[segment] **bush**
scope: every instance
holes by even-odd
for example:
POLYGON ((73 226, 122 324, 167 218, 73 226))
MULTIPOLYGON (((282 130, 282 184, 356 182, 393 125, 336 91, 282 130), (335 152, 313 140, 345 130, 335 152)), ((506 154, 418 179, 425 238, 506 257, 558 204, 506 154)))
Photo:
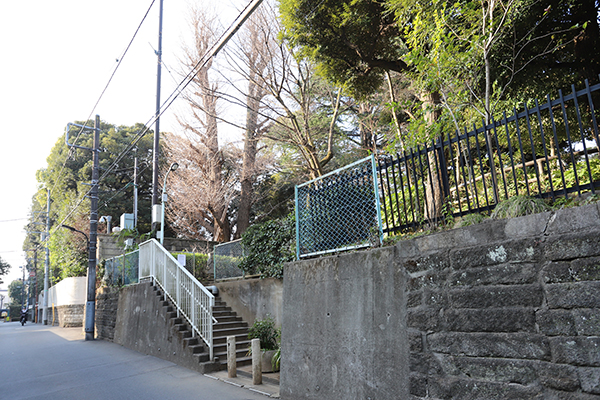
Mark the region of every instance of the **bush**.
POLYGON ((209 257, 207 254, 199 253, 177 252, 172 254, 176 260, 179 254, 184 254, 186 258, 186 264, 185 268, 199 281, 204 281, 209 278, 208 267, 208 261, 209 257))
POLYGON ((247 273, 257 272, 261 274, 261 277, 268 277, 283 278, 283 263, 295 260, 295 252, 294 248, 295 240, 295 221, 292 214, 285 218, 267 221, 263 223, 253 225, 246 231, 242 237, 242 245, 244 249, 244 258, 238 267, 247 273))
POLYGON ((275 350, 278 348, 278 344, 280 335, 280 330, 275 327, 275 322, 271 316, 267 316, 264 320, 256 320, 253 325, 249 330, 248 339, 260 339, 260 344, 261 350, 275 350))
POLYGON ((498 203, 490 217, 496 219, 512 218, 549 211, 552 208, 542 199, 528 196, 519 195, 507 199, 498 203))

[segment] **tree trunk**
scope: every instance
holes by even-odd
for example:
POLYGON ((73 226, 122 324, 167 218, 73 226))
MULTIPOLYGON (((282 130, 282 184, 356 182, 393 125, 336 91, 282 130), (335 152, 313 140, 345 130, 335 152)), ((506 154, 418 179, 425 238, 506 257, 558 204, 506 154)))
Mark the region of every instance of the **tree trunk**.
MULTIPOLYGON (((424 171, 426 183, 425 186, 425 198, 424 219, 431 224, 437 224, 437 218, 441 215, 444 198, 441 190, 439 169, 436 167, 440 164, 437 153, 438 152, 434 151, 427 154, 428 159, 429 171, 424 171)), ((425 114, 425 119, 428 126, 434 125, 441 113, 439 106, 440 102, 440 98, 439 93, 433 92, 422 95, 423 107, 425 114)))

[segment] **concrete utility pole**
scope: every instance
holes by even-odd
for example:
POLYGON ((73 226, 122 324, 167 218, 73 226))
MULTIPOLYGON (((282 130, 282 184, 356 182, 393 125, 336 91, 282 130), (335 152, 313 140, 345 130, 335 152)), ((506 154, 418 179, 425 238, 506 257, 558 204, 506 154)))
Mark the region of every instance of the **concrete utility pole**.
POLYGON ((155 232, 159 221, 157 212, 160 208, 158 187, 159 149, 160 123, 160 109, 161 105, 160 100, 161 78, 162 50, 162 33, 163 11, 163 0, 160 0, 159 17, 159 29, 157 57, 157 78, 156 101, 155 125, 153 149, 153 168, 152 191, 152 231, 155 232))
POLYGON ((97 263, 96 254, 98 215, 98 195, 99 173, 100 132, 100 118, 98 114, 95 117, 94 128, 90 128, 85 125, 81 125, 68 123, 65 138, 67 146, 92 151, 93 157, 93 161, 92 178, 90 194, 90 229, 88 247, 89 252, 88 257, 87 296, 87 300, 85 308, 85 340, 93 340, 95 335, 95 307, 96 285, 96 267, 97 263), (69 131, 71 125, 79 127, 83 130, 94 130, 93 148, 89 148, 69 143, 69 131))
POLYGON ((91 203, 90 214, 89 254, 88 267, 87 294, 85 328, 85 340, 93 340, 95 336, 95 307, 96 285, 96 253, 97 235, 98 213, 99 154, 100 142, 100 116, 96 115, 94 124, 93 157, 92 186, 90 196, 91 203))
POLYGON ((47 199, 46 222, 46 231, 44 236, 45 248, 45 258, 44 281, 44 287, 43 308, 42 321, 44 326, 48 324, 48 299, 49 277, 49 249, 48 244, 50 225, 50 220, 49 216, 50 210, 50 191, 51 190, 47 189, 47 199))

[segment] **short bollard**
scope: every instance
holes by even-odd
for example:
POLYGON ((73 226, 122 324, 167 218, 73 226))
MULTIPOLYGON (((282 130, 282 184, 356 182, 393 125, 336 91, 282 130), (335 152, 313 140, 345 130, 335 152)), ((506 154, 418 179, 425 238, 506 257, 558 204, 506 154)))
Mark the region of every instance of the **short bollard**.
POLYGON ((235 336, 227 336, 227 363, 228 377, 233 378, 237 376, 236 363, 236 345, 235 336))
POLYGON ((262 371, 261 358, 260 339, 251 339, 252 361, 252 369, 253 385, 257 385, 262 384, 262 371))

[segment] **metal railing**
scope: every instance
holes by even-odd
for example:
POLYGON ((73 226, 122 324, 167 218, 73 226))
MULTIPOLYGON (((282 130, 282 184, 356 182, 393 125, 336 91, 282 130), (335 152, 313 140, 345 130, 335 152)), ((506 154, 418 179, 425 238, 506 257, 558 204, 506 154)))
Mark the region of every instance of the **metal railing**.
POLYGON ((198 334, 209 348, 210 360, 214 359, 213 336, 213 323, 217 322, 213 315, 213 309, 215 302, 214 295, 207 289, 188 271, 178 263, 176 259, 155 240, 151 239, 140 245, 139 260, 139 273, 140 279, 150 279, 159 286, 175 306, 179 317, 183 316, 191 326, 193 335, 198 334))
POLYGON ((139 254, 139 250, 137 250, 127 253, 121 256, 114 257, 105 261, 105 268, 104 279, 107 285, 112 286, 121 286, 139 282, 138 272, 139 254))
POLYGON ((214 246, 213 258, 214 280, 239 277, 243 277, 245 274, 243 270, 238 267, 243 259, 244 254, 241 239, 219 244, 214 246))
POLYGON ((377 245, 381 244, 383 237, 375 162, 375 158, 371 156, 296 187, 295 201, 296 205, 296 244, 297 259, 305 257, 377 245))
POLYGON ((600 186, 600 163, 598 151, 600 140, 594 102, 600 99, 600 84, 590 86, 586 80, 586 88, 577 92, 572 85, 571 93, 564 95, 560 90, 558 99, 552 101, 549 96, 543 104, 536 103, 531 109, 525 105, 523 111, 513 110, 512 115, 503 114, 501 119, 467 131, 448 134, 427 146, 421 147, 393 156, 380 156, 378 162, 379 183, 381 187, 384 233, 402 232, 451 217, 459 217, 473 213, 489 213, 501 201, 517 195, 526 195, 555 200, 559 197, 567 198, 571 194, 594 193, 600 186))

